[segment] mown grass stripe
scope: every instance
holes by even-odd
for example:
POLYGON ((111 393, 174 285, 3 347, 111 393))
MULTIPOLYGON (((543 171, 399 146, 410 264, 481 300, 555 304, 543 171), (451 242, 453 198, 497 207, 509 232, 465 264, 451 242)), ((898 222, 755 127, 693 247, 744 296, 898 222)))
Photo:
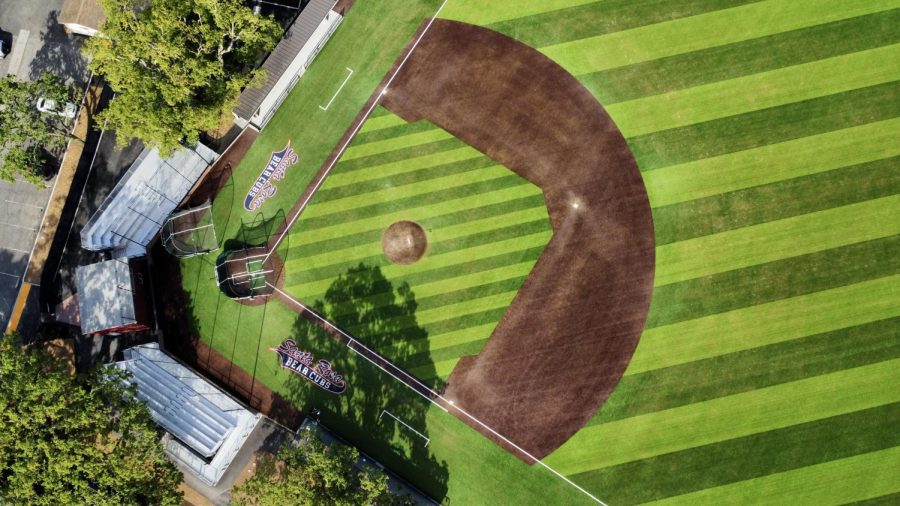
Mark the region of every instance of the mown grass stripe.
POLYGON ((655 286, 661 286, 750 266, 874 239, 900 234, 900 220, 895 219, 900 211, 900 194, 816 212, 656 247, 656 271, 655 286))
POLYGON ((894 506, 900 503, 900 492, 896 492, 883 495, 873 498, 845 503, 845 506, 894 506))
POLYGON ((408 356, 403 360, 402 367, 407 368, 420 367, 453 360, 457 360, 462 356, 477 355, 482 350, 490 335, 489 331, 478 338, 474 338, 468 341, 454 345, 408 356))
POLYGON ((542 47, 596 36, 654 24, 745 4, 760 0, 681 0, 676 8, 672 8, 671 0, 605 0, 579 6, 520 17, 490 24, 488 28, 515 38, 532 47, 542 47))
MULTIPOLYGON (((538 232, 549 228, 546 216, 535 221, 536 216, 540 216, 540 209, 536 212, 525 212, 514 215, 505 215, 472 222, 469 230, 462 226, 456 227, 449 233, 444 234, 442 230, 430 232, 431 239, 436 241, 429 245, 428 255, 439 255, 461 249, 468 248, 538 232)), ((380 236, 375 241, 363 242, 349 248, 338 250, 323 250, 318 253, 304 257, 304 270, 319 268, 331 265, 379 255, 383 252, 381 245, 380 236)))
POLYGON ((632 137, 800 101, 897 80, 900 76, 900 43, 889 46, 857 52, 695 87, 609 105, 606 109, 626 137, 632 137))
POLYGON ((889 119, 900 116, 900 101, 895 99, 900 93, 900 81, 847 91, 840 93, 695 124, 627 139, 642 172, 669 166, 741 151, 889 119))
MULTIPOLYGON (((486 183, 503 178, 517 177, 500 165, 491 165, 480 169, 476 169, 466 172, 464 177, 454 174, 424 179, 405 185, 398 186, 384 185, 371 191, 315 203, 307 211, 313 216, 319 216, 338 213, 348 213, 360 209, 384 208, 400 200, 412 202, 421 197, 432 196, 436 193, 450 191, 455 188, 466 187, 477 184, 486 183)), ((529 184, 519 177, 520 184, 529 184)))
MULTIPOLYGON (((535 262, 530 259, 527 261, 460 276, 431 280, 425 283, 416 284, 413 289, 418 309, 430 309, 483 296, 512 290, 518 288, 535 262), (446 282, 451 280, 452 286, 446 282)), ((403 346, 416 348, 419 352, 430 345, 435 346, 444 339, 433 335, 426 339, 404 341, 403 346)), ((387 292, 380 292, 358 299, 358 303, 378 305, 387 296, 387 292)), ((339 309, 334 309, 330 314, 339 318, 343 313, 339 309)), ((311 297, 315 299, 325 298, 323 294, 311 297)))
POLYGON ((900 445, 887 449, 832 461, 753 479, 703 490, 647 504, 663 506, 683 504, 694 506, 709 504, 718 505, 728 501, 741 503, 758 502, 762 500, 767 504, 782 504, 819 506, 823 504, 838 504, 871 498, 900 491, 900 482, 895 478, 900 472, 900 445))
POLYGON ((335 173, 347 173, 367 169, 374 166, 387 164, 393 162, 403 161, 412 158, 445 151, 466 147, 468 146, 458 139, 454 138, 435 141, 395 150, 352 159, 348 159, 342 158, 336 165, 335 173))
POLYGON ((448 360, 411 368, 408 371, 420 380, 431 383, 435 380, 446 380, 454 369, 459 359, 448 359, 448 360))
POLYGON ((384 114, 376 115, 374 113, 368 118, 359 131, 360 134, 378 130, 407 124, 405 120, 386 109, 380 107, 375 110, 385 111, 384 114))
POLYGON ((531 252, 534 248, 546 246, 550 233, 541 232, 489 243, 450 252, 440 255, 430 255, 412 265, 401 265, 389 264, 383 255, 365 259, 355 259, 351 261, 332 264, 315 269, 301 270, 299 268, 289 269, 291 284, 302 285, 305 293, 324 293, 333 279, 348 269, 362 263, 381 266, 382 273, 389 279, 399 282, 417 274, 423 274, 430 271, 438 271, 445 276, 449 273, 448 269, 457 268, 455 276, 461 276, 471 272, 466 270, 472 259, 491 258, 498 251, 509 251, 512 258, 516 258, 524 252, 531 252))
POLYGON ((352 222, 354 231, 363 231, 384 226, 398 220, 405 219, 423 220, 431 216, 439 216, 455 211, 480 208, 508 200, 512 200, 535 194, 535 187, 510 180, 504 180, 505 186, 481 193, 476 200, 470 194, 439 202, 403 203, 407 207, 397 206, 374 206, 366 212, 358 212, 351 215, 340 215, 336 213, 316 218, 306 217, 298 222, 296 229, 310 241, 316 241, 333 237, 341 233, 352 233, 346 226, 352 222))
POLYGON ((884 388, 895 379, 900 359, 895 359, 720 398, 585 428, 578 432, 544 461, 564 475, 571 475, 737 438, 892 403, 900 402, 900 389, 884 388))
POLYGON ((736 394, 743 392, 895 358, 900 358, 900 340, 895 338, 900 318, 889 318, 868 323, 765 346, 623 377, 610 397, 585 426, 590 426, 736 394), (684 378, 692 378, 688 384, 684 378))
POLYGON ((474 157, 433 166, 416 167, 409 171, 388 174, 375 178, 355 181, 351 183, 342 185, 331 185, 326 182, 323 188, 318 191, 314 198, 314 204, 319 204, 333 200, 351 197, 380 190, 389 187, 395 187, 404 186, 440 177, 446 177, 452 175, 462 178, 467 177, 467 173, 495 165, 494 161, 486 156, 474 157))
POLYGON ((455 0, 447 3, 441 13, 441 18, 468 22, 469 23, 483 25, 505 20, 547 12, 595 2, 599 0, 519 0, 515 2, 494 2, 489 9, 484 8, 483 0, 455 0))
MULTIPOLYGON (((427 283, 452 277, 463 276, 524 262, 537 258, 544 249, 545 245, 541 244, 505 252, 497 255, 485 256, 457 264, 444 265, 421 272, 406 274, 400 274, 390 279, 397 283, 407 282, 412 286, 416 286, 420 283, 427 283)), ((316 291, 309 288, 297 280, 297 276, 289 269, 285 285, 287 291, 296 297, 298 293, 324 293, 324 290, 316 291)))
POLYGON ((896 303, 900 289, 900 275, 893 275, 850 285, 720 313, 645 330, 625 375, 632 375, 772 344, 889 318, 900 316, 900 306, 896 303))
POLYGON ((351 145, 361 145, 396 138, 415 133, 419 133, 436 130, 439 128, 425 120, 412 123, 401 123, 393 126, 389 126, 365 132, 359 132, 353 140, 351 145))
POLYGON ((391 111, 380 105, 379 104, 372 112, 369 119, 392 115, 394 114, 391 111))
POLYGON ((346 150, 342 156, 342 160, 352 160, 356 158, 367 157, 373 155, 434 142, 454 137, 449 133, 440 129, 428 130, 368 143, 354 143, 346 150))
POLYGON ((313 228, 317 225, 329 225, 354 221, 360 221, 372 217, 404 210, 408 216, 412 216, 411 210, 464 198, 475 200, 474 195, 495 192, 502 189, 521 189, 521 193, 533 191, 534 187, 515 175, 502 170, 498 176, 482 181, 477 181, 412 196, 399 198, 393 201, 375 203, 347 209, 339 208, 333 212, 325 213, 319 212, 319 207, 311 207, 307 210, 308 216, 306 220, 308 227, 313 228))
POLYGON ((837 207, 900 193, 900 156, 885 159, 774 183, 653 209, 653 217, 657 246, 709 235, 811 212, 837 207))
POLYGON ((424 339, 420 339, 398 342, 389 344, 380 349, 387 356, 395 356, 401 352, 401 350, 417 353, 449 347, 475 340, 474 335, 489 336, 495 327, 495 323, 488 323, 441 334, 436 336, 430 336, 424 339))
POLYGON ((329 176, 323 188, 332 191, 339 187, 345 187, 366 182, 394 177, 401 177, 405 174, 434 167, 476 159, 487 158, 475 149, 467 146, 463 146, 445 150, 432 152, 422 155, 366 167, 362 170, 345 171, 340 168, 334 173, 329 176))
POLYGON ((753 39, 579 76, 579 80, 605 105, 707 84, 771 70, 897 43, 900 39, 896 26, 900 25, 900 9, 894 9, 753 39))
POLYGON ((852 284, 889 275, 900 274, 900 255, 891 254, 900 250, 900 235, 893 236, 849 245, 721 273, 655 288, 646 327, 652 328, 755 305, 813 293, 819 291, 852 284))
MULTIPOLYGON (((455 211, 435 216, 425 216, 417 217, 420 223, 428 229, 444 229, 443 234, 448 233, 452 234, 455 228, 464 227, 467 223, 501 217, 505 215, 518 215, 521 210, 527 212, 545 206, 542 194, 528 196, 511 199, 488 205, 455 211)), ((339 250, 351 247, 361 242, 365 243, 379 241, 384 231, 383 226, 364 230, 356 230, 346 234, 337 231, 327 239, 310 242, 304 234, 296 231, 290 232, 294 243, 290 245, 291 258, 314 255, 321 251, 339 250)))
POLYGON ((577 76, 719 46, 859 16, 900 6, 896 0, 871 0, 867 2, 847 2, 843 0, 818 0, 814 2, 799 2, 795 0, 768 0, 618 32, 600 35, 540 48, 540 51, 577 76))
POLYGON ((570 476, 576 483, 591 490, 609 490, 605 499, 612 504, 636 504, 754 478, 765 476, 900 445, 900 402, 787 427, 718 443, 570 476))
POLYGON ((789 179, 832 170, 900 155, 900 144, 892 141, 900 135, 900 117, 827 133, 681 164, 643 173, 651 205, 655 208, 789 179))

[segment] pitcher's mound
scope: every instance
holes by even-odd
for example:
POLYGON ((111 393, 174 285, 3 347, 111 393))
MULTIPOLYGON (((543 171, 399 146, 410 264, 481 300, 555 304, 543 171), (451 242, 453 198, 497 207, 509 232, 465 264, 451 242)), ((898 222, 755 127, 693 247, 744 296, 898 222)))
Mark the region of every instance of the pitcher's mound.
POLYGON ((427 249, 427 237, 422 227, 413 221, 399 221, 389 226, 385 231, 382 237, 381 244, 384 253, 392 263, 406 265, 418 261, 425 253, 427 249))

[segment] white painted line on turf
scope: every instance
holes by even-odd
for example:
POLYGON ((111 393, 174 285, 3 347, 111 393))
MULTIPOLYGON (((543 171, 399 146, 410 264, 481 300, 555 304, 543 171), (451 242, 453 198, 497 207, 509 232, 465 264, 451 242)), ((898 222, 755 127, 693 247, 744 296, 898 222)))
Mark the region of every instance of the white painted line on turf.
POLYGON ((404 66, 421 41, 432 25, 434 21, 446 4, 448 0, 444 0, 432 16, 423 30, 394 72, 382 88, 369 108, 353 129, 351 134, 339 150, 337 154, 315 184, 312 190, 302 203, 298 210, 277 240, 270 249, 269 253, 266 257, 266 261, 271 252, 275 251, 288 233, 305 208, 348 147, 381 99, 386 94, 387 90, 404 66))
POLYGON ((426 437, 425 435, 415 429, 408 424, 385 409, 384 408, 379 416, 379 419, 383 417, 384 414, 386 414, 390 417, 418 435, 427 442, 424 445, 426 448, 430 442, 430 438, 426 437))
MULTIPOLYGON (((607 504, 516 444, 483 422, 438 393, 401 369, 394 366, 398 372, 406 377, 466 417, 529 458, 535 463, 546 469, 597 503, 603 506, 608 506, 607 504)), ((388 363, 392 363, 376 352, 375 352, 295 298, 271 284, 267 283, 274 290, 315 316, 322 322, 338 332, 349 340, 376 356, 388 363)), ((356 351, 348 343, 349 348, 406 386, 447 413, 449 411, 434 400, 424 395, 364 355, 356 351)))
POLYGON ((324 111, 327 111, 330 106, 336 98, 340 92, 347 83, 354 71, 348 67, 345 67, 349 73, 343 82, 339 87, 331 99, 324 107, 320 105, 319 108, 324 111))

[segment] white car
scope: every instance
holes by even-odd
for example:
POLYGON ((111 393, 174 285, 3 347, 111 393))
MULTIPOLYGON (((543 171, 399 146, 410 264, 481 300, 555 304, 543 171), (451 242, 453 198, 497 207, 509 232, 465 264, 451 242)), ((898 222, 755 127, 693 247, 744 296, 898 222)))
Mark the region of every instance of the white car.
POLYGON ((77 107, 74 103, 69 102, 65 102, 60 110, 55 100, 42 97, 37 102, 37 110, 43 113, 55 114, 67 118, 72 118, 76 117, 77 107))

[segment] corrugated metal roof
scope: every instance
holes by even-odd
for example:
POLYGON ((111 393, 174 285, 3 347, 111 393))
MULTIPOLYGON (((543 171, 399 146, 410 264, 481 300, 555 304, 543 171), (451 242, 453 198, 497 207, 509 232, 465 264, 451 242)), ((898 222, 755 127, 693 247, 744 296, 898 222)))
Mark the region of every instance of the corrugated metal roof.
POLYGON ((131 272, 127 259, 113 259, 76 268, 76 285, 78 292, 81 329, 84 334, 93 333, 135 323, 134 295, 132 291, 131 272))
POLYGON ((238 117, 247 119, 251 118, 282 75, 304 46, 310 39, 313 33, 336 3, 336 0, 311 0, 298 16, 285 33, 282 39, 260 67, 267 71, 266 81, 262 87, 245 89, 241 95, 235 113, 238 117))

